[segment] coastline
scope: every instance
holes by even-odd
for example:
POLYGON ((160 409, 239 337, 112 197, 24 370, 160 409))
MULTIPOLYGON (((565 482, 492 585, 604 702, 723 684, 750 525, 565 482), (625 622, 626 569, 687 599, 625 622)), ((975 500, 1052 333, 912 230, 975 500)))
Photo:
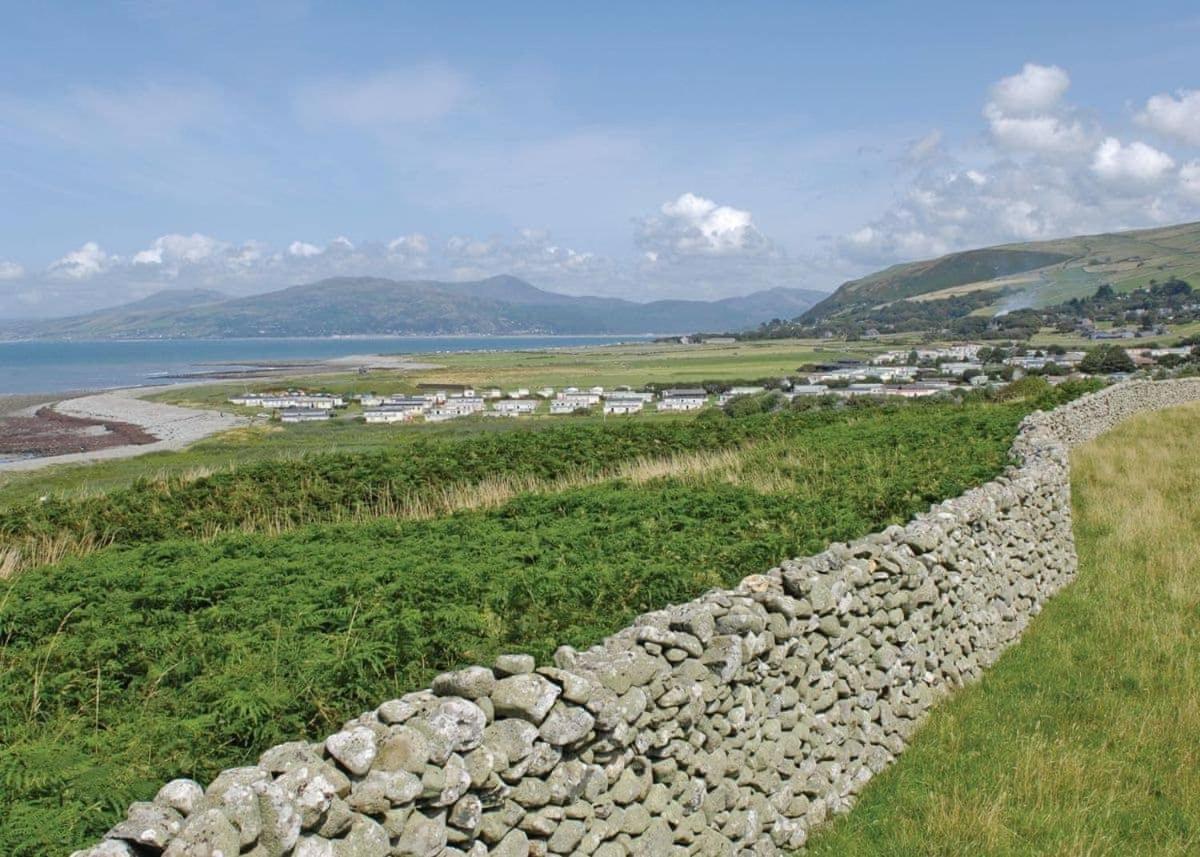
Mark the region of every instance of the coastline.
POLYGON ((248 418, 215 411, 187 408, 147 401, 140 396, 166 388, 160 385, 117 389, 54 400, 41 406, 57 415, 87 425, 102 427, 121 437, 137 438, 137 442, 122 443, 70 453, 16 457, 0 461, 0 472, 24 472, 62 464, 80 464, 103 460, 131 457, 153 452, 177 450, 216 433, 250 424, 248 418))

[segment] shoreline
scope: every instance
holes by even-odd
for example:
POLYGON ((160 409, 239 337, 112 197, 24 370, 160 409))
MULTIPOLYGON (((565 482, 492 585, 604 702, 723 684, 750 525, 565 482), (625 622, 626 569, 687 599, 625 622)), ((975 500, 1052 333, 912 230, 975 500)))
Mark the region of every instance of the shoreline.
POLYGON ((150 391, 176 386, 193 386, 186 383, 177 385, 144 386, 120 388, 55 400, 38 410, 54 412, 47 417, 47 422, 68 422, 91 427, 103 427, 107 434, 98 436, 104 438, 115 435, 120 439, 130 439, 136 442, 119 443, 76 452, 45 455, 32 454, 0 461, 0 473, 25 472, 61 464, 81 464, 104 460, 133 457, 153 452, 178 450, 219 432, 248 425, 249 418, 211 410, 187 408, 148 401, 140 397, 150 391))

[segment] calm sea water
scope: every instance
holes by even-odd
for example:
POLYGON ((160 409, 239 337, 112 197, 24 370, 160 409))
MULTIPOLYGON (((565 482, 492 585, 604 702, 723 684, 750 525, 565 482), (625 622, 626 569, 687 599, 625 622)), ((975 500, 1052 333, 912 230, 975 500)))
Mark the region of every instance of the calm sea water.
POLYGON ((363 354, 412 354, 459 351, 504 350, 606 344, 638 339, 630 336, 496 337, 395 337, 339 339, 317 338, 145 341, 0 342, 0 394, 56 392, 171 383, 185 377, 213 371, 246 368, 248 364, 275 364, 363 354))

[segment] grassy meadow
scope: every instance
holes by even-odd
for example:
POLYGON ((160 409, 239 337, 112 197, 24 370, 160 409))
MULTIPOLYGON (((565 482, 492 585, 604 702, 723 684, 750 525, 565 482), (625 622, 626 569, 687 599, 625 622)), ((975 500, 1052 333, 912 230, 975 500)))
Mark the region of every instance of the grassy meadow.
POLYGON ((1190 405, 1132 420, 1072 454, 1072 486, 1080 569, 1078 580, 1050 602, 1025 635, 978 684, 956 695, 936 709, 902 759, 872 782, 853 811, 813 838, 807 853, 816 857, 871 855, 1114 855, 1194 855, 1200 852, 1200 506, 1195 502, 1200 464, 1195 435, 1200 406, 1190 405))
MULTIPOLYGON (((415 362, 439 364, 435 370, 374 370, 364 375, 346 372, 172 387, 146 396, 150 399, 183 406, 210 408, 252 415, 258 411, 228 404, 228 396, 247 391, 268 391, 290 386, 346 394, 369 391, 381 394, 412 393, 420 383, 476 385, 479 389, 552 386, 686 384, 706 380, 747 380, 794 374, 801 364, 872 355, 889 347, 875 343, 823 343, 819 340, 785 340, 768 342, 688 345, 649 342, 615 346, 496 352, 470 352, 412 356, 415 362)), ((539 417, 516 420, 474 418, 429 425, 367 425, 345 416, 317 425, 283 425, 263 421, 201 441, 180 452, 157 453, 84 465, 61 465, 39 471, 0 473, 0 505, 64 494, 97 494, 128 485, 140 479, 158 481, 220 471, 260 461, 286 460, 317 452, 396 452, 423 438, 455 438, 476 434, 539 430, 569 419, 574 423, 603 422, 597 417, 539 417)), ((678 415, 647 413, 622 420, 674 420, 678 415)))
MULTIPOLYGON (((418 517, 387 515, 301 526, 277 534, 226 532, 203 538, 173 536, 150 516, 145 538, 15 574, 0 584, 0 853, 21 857, 64 852, 102 833, 132 800, 147 799, 165 779, 187 775, 204 781, 279 741, 328 733, 348 716, 427 682, 436 671, 488 660, 500 651, 527 651, 544 660, 558 644, 589 645, 644 611, 728 584, 779 561, 904 520, 930 503, 988 479, 1005 466, 1012 435, 1031 402, 878 406, 732 419, 719 413, 674 423, 643 423, 638 431, 688 431, 705 443, 665 445, 660 454, 612 454, 606 467, 582 471, 563 464, 616 449, 606 432, 571 431, 524 459, 512 452, 511 485, 477 484, 418 517), (707 423, 753 428, 739 443, 714 444, 707 423)), ((128 509, 172 509, 167 496, 128 509)), ((347 456, 340 463, 351 478, 363 456, 347 456)), ((455 465, 470 457, 447 453, 455 465)))

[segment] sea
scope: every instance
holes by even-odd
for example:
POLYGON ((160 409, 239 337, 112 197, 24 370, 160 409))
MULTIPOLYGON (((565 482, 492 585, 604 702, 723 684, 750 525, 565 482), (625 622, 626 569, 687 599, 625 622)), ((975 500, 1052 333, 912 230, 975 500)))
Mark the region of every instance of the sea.
POLYGON ((0 395, 102 390, 120 387, 159 385, 211 377, 215 375, 355 355, 381 354, 430 355, 449 352, 517 350, 611 344, 646 340, 640 336, 477 336, 473 337, 391 337, 269 338, 206 340, 64 341, 0 341, 0 395))

